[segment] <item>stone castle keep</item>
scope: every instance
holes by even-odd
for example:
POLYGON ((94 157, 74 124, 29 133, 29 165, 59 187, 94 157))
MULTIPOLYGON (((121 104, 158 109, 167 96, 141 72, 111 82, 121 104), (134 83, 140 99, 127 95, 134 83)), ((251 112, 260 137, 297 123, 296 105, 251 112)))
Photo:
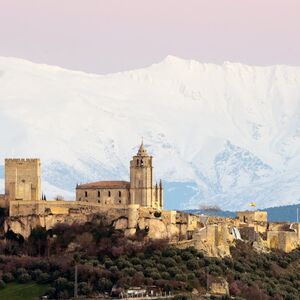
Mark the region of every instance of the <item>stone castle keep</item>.
POLYGON ((74 224, 91 221, 95 216, 99 216, 116 228, 124 231, 127 236, 135 234, 137 230, 146 230, 149 239, 167 239, 170 243, 182 248, 193 246, 211 256, 221 256, 230 255, 230 247, 238 238, 250 241, 259 249, 279 249, 288 252, 294 249, 300 245, 300 223, 272 223, 267 221, 267 213, 262 211, 254 211, 238 212, 236 219, 198 215, 172 210, 164 210, 163 186, 161 181, 153 185, 153 160, 142 143, 137 153, 130 162, 130 181, 100 181, 76 185, 76 201, 52 200, 46 200, 41 191, 41 164, 39 159, 5 159, 5 193, 0 196, 0 207, 6 211, 3 232, 13 231, 22 235, 26 238, 30 235, 32 229, 39 225, 49 230, 58 223, 74 224))

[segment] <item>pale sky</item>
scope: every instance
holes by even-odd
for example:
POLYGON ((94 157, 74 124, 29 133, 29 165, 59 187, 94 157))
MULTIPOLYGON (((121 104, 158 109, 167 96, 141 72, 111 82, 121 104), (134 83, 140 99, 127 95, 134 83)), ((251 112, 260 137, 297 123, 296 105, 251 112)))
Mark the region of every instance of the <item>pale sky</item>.
POLYGON ((259 65, 281 64, 300 65, 300 0, 0 0, 0 56, 6 56, 24 58, 36 62, 57 65, 68 68, 97 73, 107 73, 142 67, 160 61, 169 54, 189 59, 194 59, 204 62, 222 63, 228 61, 259 65))

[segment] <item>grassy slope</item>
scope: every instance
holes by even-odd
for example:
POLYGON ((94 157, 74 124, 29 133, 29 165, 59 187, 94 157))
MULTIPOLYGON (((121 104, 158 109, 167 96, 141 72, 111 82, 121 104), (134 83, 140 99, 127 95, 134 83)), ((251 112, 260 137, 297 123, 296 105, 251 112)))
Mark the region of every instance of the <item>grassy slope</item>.
POLYGON ((28 300, 39 299, 39 297, 43 295, 47 290, 48 289, 48 285, 44 284, 43 285, 34 283, 21 284, 15 283, 8 283, 5 288, 0 290, 0 299, 7 300, 28 300))

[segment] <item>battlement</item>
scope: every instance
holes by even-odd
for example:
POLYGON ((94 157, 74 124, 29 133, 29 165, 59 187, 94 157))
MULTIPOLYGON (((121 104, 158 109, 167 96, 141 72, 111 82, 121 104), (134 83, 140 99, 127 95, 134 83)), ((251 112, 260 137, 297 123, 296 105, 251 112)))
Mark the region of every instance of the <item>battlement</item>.
POLYGON ((36 158, 6 158, 5 160, 5 164, 9 164, 24 163, 30 163, 28 164, 32 163, 37 164, 35 163, 40 163, 40 159, 36 158))

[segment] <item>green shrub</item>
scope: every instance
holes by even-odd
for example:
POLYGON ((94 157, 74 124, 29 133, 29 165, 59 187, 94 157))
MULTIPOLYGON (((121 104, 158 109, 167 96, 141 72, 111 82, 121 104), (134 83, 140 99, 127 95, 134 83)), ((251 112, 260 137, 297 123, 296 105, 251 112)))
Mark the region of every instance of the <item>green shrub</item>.
POLYGON ((113 273, 119 272, 118 271, 118 267, 117 266, 113 266, 109 268, 109 271, 113 273))
POLYGON ((161 277, 159 273, 160 272, 153 271, 155 272, 151 272, 149 277, 155 280, 161 279, 161 277))
POLYGON ((110 291, 113 285, 113 284, 109 279, 105 278, 100 278, 98 282, 98 288, 101 292, 105 292, 110 291))
POLYGON ((0 289, 3 289, 5 286, 6 285, 4 281, 0 279, 0 289))
POLYGON ((162 252, 162 254, 163 256, 168 257, 173 257, 177 255, 177 253, 175 249, 173 248, 169 248, 171 247, 167 248, 162 252))
POLYGON ((199 267, 198 260, 194 259, 190 259, 192 260, 187 261, 186 265, 189 270, 195 270, 199 267))
POLYGON ((162 278, 166 280, 169 280, 171 277, 169 273, 167 272, 162 272, 161 275, 162 278))
POLYGON ((169 273, 171 277, 175 277, 177 275, 175 274, 181 273, 180 269, 177 267, 173 267, 168 269, 168 273, 169 273))
POLYGON ((90 285, 88 283, 84 282, 80 282, 78 286, 78 289, 79 295, 83 295, 87 296, 91 294, 92 293, 92 289, 90 285))
POLYGON ((42 273, 43 272, 39 269, 37 269, 33 271, 32 270, 31 275, 33 280, 38 280, 42 273))
POLYGON ((125 268, 124 267, 123 272, 130 276, 133 276, 136 272, 136 270, 134 268, 130 267, 129 268, 125 268))
POLYGON ((136 271, 141 272, 145 269, 144 268, 142 265, 135 265, 134 267, 136 271))
POLYGON ((168 258, 163 258, 162 260, 162 264, 163 264, 167 267, 173 267, 177 265, 176 261, 172 258, 170 257, 166 257, 168 258))
POLYGON ((175 278, 177 281, 181 281, 185 282, 186 280, 186 276, 183 274, 176 274, 175 278))
POLYGON ((196 278, 194 273, 189 273, 187 277, 188 280, 191 281, 196 279, 194 278, 196 278))
POLYGON ((14 281, 15 278, 14 277, 12 274, 13 273, 7 272, 6 274, 5 272, 2 278, 5 283, 8 283, 14 281))
POLYGON ((41 273, 39 277, 40 278, 38 278, 35 280, 39 283, 45 283, 49 282, 50 278, 49 274, 47 273, 41 273))
POLYGON ((134 256, 131 260, 131 263, 134 265, 140 265, 141 264, 141 260, 139 258, 135 257, 134 256))
POLYGON ((19 275, 18 278, 18 282, 21 283, 26 283, 30 281, 31 281, 31 276, 27 273, 23 273, 19 275))
POLYGON ((181 253, 181 258, 186 261, 190 260, 194 258, 194 256, 191 252, 187 251, 185 251, 181 253))
POLYGON ((147 259, 143 261, 142 264, 144 267, 145 268, 150 267, 154 267, 155 265, 155 264, 152 260, 148 259, 147 259))

